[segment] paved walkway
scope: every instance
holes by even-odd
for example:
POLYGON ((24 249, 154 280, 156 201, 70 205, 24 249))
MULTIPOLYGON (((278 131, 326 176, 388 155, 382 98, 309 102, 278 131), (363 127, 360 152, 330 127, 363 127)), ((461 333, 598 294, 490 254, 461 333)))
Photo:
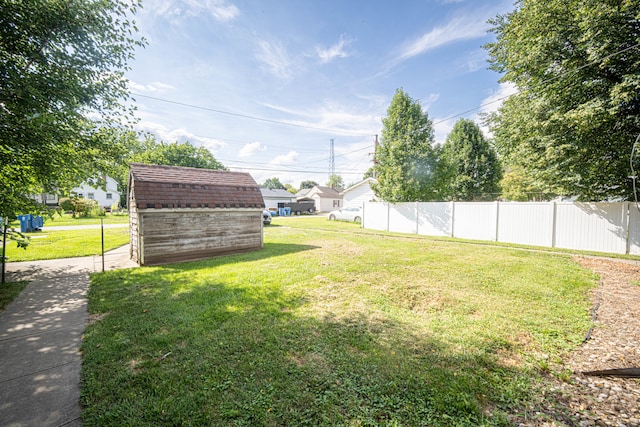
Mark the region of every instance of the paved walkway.
MULTIPOLYGON (((14 263, 8 263, 6 268, 8 281, 26 280, 30 281, 23 291, 4 311, 0 311, 0 425, 13 427, 26 426, 82 426, 79 385, 81 362, 80 348, 87 317, 86 293, 89 283, 89 273, 102 270, 102 259, 98 256, 78 258, 14 263)), ((137 266, 128 257, 128 245, 105 254, 105 270, 137 266)))

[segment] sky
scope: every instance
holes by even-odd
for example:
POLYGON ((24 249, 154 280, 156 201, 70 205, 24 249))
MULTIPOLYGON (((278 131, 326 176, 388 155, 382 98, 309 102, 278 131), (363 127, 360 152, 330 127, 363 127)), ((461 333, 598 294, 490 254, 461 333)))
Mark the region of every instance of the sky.
POLYGON ((434 124, 437 144, 443 144, 458 118, 470 118, 480 124, 479 114, 497 109, 501 99, 515 91, 511 85, 499 83, 500 74, 489 69, 487 52, 482 46, 496 39, 487 20, 513 10, 513 0, 402 0, 398 1, 358 0, 146 0, 134 20, 148 46, 138 49, 126 75, 137 108, 138 130, 150 132, 166 143, 190 141, 195 146, 204 146, 230 170, 250 173, 258 184, 275 177, 297 189, 302 181, 311 180, 325 186, 332 171, 339 175, 346 186, 359 182, 372 164, 376 134, 381 141, 382 120, 398 87, 419 102, 434 124), (334 158, 332 170, 330 156, 332 141, 334 158))

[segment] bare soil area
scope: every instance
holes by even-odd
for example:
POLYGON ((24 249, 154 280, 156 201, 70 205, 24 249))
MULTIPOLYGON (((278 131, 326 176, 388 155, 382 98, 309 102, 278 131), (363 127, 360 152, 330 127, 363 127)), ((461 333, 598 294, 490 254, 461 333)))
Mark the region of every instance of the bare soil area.
POLYGON ((583 345, 568 355, 556 372, 567 372, 565 376, 553 376, 551 393, 541 397, 537 408, 531 408, 527 417, 519 417, 514 423, 519 426, 597 426, 640 427, 640 379, 609 376, 592 376, 583 374, 589 371, 628 368, 640 368, 640 263, 588 257, 575 257, 581 265, 594 271, 601 277, 600 284, 592 295, 594 327, 583 345))

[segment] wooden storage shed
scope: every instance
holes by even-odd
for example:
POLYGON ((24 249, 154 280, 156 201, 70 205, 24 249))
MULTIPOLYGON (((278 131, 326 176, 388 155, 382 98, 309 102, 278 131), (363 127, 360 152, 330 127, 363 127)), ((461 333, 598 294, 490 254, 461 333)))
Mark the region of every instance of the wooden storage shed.
POLYGON ((261 249, 263 244, 262 213, 264 202, 259 187, 250 175, 245 173, 182 167, 151 165, 132 163, 130 167, 128 197, 130 221, 130 254, 132 259, 141 265, 151 265, 207 258, 213 256, 261 249))

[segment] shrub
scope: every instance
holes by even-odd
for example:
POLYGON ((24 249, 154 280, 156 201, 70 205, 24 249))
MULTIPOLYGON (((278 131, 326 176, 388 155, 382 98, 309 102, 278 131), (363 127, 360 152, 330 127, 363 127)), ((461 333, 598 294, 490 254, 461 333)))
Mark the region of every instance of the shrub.
POLYGON ((74 206, 71 198, 65 197, 60 199, 59 200, 59 205, 62 210, 66 212, 74 211, 74 206))
POLYGON ((73 216, 84 217, 91 216, 95 212, 99 212, 95 209, 101 209, 98 205, 97 201, 89 199, 81 198, 72 198, 73 210, 73 216))

